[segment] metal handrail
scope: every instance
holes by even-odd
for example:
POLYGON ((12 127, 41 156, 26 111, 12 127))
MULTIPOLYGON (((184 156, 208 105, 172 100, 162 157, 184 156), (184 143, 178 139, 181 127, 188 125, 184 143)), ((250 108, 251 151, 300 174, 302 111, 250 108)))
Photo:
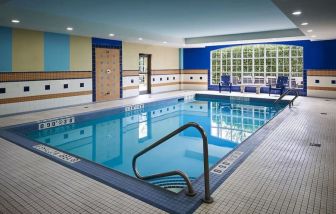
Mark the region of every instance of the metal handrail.
POLYGON ((212 203, 213 201, 210 195, 209 163, 208 158, 208 143, 206 134, 203 128, 198 124, 194 122, 189 122, 170 133, 138 153, 133 157, 132 164, 133 170, 137 178, 144 180, 146 180, 174 175, 178 175, 182 177, 185 181, 189 190, 185 193, 189 196, 193 196, 196 195, 192 185, 188 177, 183 171, 177 170, 146 176, 141 176, 137 169, 136 164, 137 158, 166 141, 174 136, 179 133, 190 127, 196 128, 200 133, 202 137, 203 143, 203 151, 204 173, 204 178, 205 194, 203 200, 206 203, 212 203))
POLYGON ((287 95, 288 95, 289 92, 295 92, 295 97, 289 102, 289 106, 292 107, 290 106, 294 104, 294 100, 299 96, 299 92, 297 90, 293 89, 289 89, 284 93, 275 101, 274 100, 274 104, 275 104, 281 100, 287 95))

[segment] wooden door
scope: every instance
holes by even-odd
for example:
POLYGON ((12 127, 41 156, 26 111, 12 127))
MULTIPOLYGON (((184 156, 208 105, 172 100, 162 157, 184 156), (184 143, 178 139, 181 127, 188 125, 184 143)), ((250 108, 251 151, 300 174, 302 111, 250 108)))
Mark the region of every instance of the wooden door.
POLYGON ((120 53, 119 49, 96 48, 95 51, 96 73, 96 101, 103 101, 114 100, 120 98, 120 53))

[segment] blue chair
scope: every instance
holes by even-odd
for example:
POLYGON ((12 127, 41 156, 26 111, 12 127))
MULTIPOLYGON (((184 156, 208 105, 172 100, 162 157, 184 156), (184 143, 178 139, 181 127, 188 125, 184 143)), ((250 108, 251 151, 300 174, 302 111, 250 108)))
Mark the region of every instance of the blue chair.
POLYGON ((230 81, 230 75, 222 75, 221 78, 221 80, 219 84, 219 93, 221 93, 222 89, 222 87, 228 87, 231 94, 232 90, 232 83, 230 81))
POLYGON ((277 78, 276 85, 275 87, 272 87, 271 83, 269 86, 269 97, 272 91, 273 90, 280 91, 280 95, 282 95, 283 94, 285 90, 288 85, 288 82, 289 80, 287 76, 280 76, 277 78))

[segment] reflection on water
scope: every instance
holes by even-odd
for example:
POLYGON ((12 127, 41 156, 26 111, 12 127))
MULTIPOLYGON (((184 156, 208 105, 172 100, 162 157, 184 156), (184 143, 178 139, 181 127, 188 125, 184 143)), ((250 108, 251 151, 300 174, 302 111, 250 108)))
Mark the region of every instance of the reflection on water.
POLYGON ((274 108, 267 106, 258 106, 239 104, 212 102, 211 103, 211 135, 222 139, 229 140, 233 142, 239 143, 243 141, 252 134, 274 116, 277 112, 274 108))
MULTIPOLYGON (((265 103, 237 102, 226 100, 220 102, 203 100, 197 100, 186 103, 176 103, 159 107, 155 107, 114 115, 91 119, 84 122, 37 131, 27 134, 30 138, 58 149, 127 174, 133 176, 132 159, 135 154, 182 125, 188 122, 197 122, 204 128, 208 136, 209 148, 209 165, 213 165, 274 116, 277 111, 272 105, 265 103)), ((167 142, 152 150, 140 158, 138 164, 140 172, 145 175, 179 169, 191 176, 196 178, 203 173, 203 154, 201 137, 197 130, 190 128, 172 138, 167 142)))

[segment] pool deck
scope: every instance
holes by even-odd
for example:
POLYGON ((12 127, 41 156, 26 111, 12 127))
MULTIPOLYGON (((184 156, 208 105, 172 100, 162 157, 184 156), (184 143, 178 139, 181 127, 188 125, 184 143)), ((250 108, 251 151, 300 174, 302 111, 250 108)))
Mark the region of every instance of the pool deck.
MULTIPOLYGON (((293 108, 288 108, 283 111, 267 125, 272 128, 271 134, 264 138, 261 144, 233 173, 212 195, 215 201, 211 204, 202 204, 195 213, 336 213, 336 100, 305 97, 301 97, 296 100, 293 108), (320 143, 320 147, 310 146, 309 143, 320 143)), ((165 213, 159 209, 54 162, 0 138, 0 213, 165 213)), ((83 106, 78 106, 17 115, 0 118, 0 127, 44 119, 132 104, 154 101, 184 95, 189 95, 195 93, 191 91, 176 91, 167 93, 151 95, 142 95, 138 97, 109 102, 94 103, 83 106)), ((268 97, 266 94, 258 95, 251 93, 232 93, 233 96, 268 97)), ((208 92, 214 94, 218 92, 208 92)), ((271 98, 276 99, 276 95, 271 98)))

